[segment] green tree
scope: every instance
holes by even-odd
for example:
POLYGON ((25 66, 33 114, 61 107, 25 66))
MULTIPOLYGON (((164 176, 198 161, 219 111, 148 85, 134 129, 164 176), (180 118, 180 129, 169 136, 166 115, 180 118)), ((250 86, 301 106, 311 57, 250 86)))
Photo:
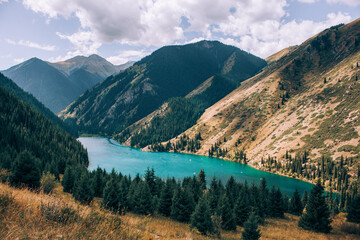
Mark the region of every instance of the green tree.
POLYGON ((92 187, 94 192, 94 196, 97 197, 102 197, 103 195, 103 184, 104 186, 103 179, 103 172, 101 168, 99 167, 98 167, 95 172, 94 178, 92 183, 93 185, 92 187))
POLYGON ((330 212, 325 200, 325 196, 323 196, 323 187, 321 184, 320 179, 310 192, 308 199, 308 202, 306 206, 306 211, 302 214, 298 224, 300 228, 301 227, 307 230, 311 230, 316 232, 320 232, 329 233, 332 229, 330 225, 331 221, 330 216, 330 212))
POLYGON ((138 213, 139 214, 144 214, 144 215, 153 213, 152 196, 150 189, 147 183, 143 181, 139 181, 137 185, 137 189, 135 191, 135 198, 134 212, 138 213))
POLYGON ((237 225, 242 226, 248 218, 250 213, 250 207, 247 194, 244 190, 240 195, 236 202, 234 209, 236 220, 237 225))
POLYGON ((303 206, 302 204, 300 195, 297 189, 298 188, 296 188, 290 200, 289 209, 289 213, 293 214, 298 216, 301 215, 301 214, 303 210, 303 206))
POLYGON ((225 194, 220 198, 217 214, 221 217, 221 228, 225 230, 229 230, 236 231, 236 220, 228 198, 225 194))
POLYGON ((162 215, 167 217, 170 216, 171 210, 172 201, 173 195, 173 186, 169 179, 168 179, 163 187, 160 195, 160 199, 159 203, 158 212, 162 215))
POLYGON ((304 192, 302 196, 301 203, 302 201, 303 210, 306 206, 308 201, 308 194, 306 190, 304 190, 304 192))
POLYGON ((186 189, 177 188, 174 193, 173 200, 172 198, 171 213, 171 218, 178 221, 183 222, 189 222, 191 215, 194 210, 195 206, 195 202, 192 195, 189 191, 190 190, 186 189))
POLYGON ((89 183, 90 177, 89 179, 89 174, 87 171, 83 171, 80 178, 76 184, 75 191, 74 189, 73 194, 74 198, 82 203, 89 204, 93 199, 94 198, 93 191, 89 183))
POLYGON ((201 169, 199 173, 198 174, 198 181, 200 185, 200 188, 201 190, 205 190, 206 188, 206 179, 204 169, 201 169))
POLYGON ((37 158, 36 158, 29 152, 25 150, 18 155, 15 160, 12 168, 12 172, 13 174, 11 178, 11 183, 15 186, 19 187, 22 185, 24 185, 31 188, 38 188, 40 185, 40 179, 41 177, 39 164, 37 158))
POLYGON ((71 166, 67 166, 69 167, 66 167, 65 172, 62 179, 61 183, 63 187, 63 191, 66 192, 71 193, 73 189, 74 184, 74 180, 73 169, 72 170, 71 166))
POLYGON ((119 186, 117 177, 114 171, 110 176, 110 178, 107 182, 103 191, 103 193, 102 206, 114 212, 121 212, 119 200, 119 186))
POLYGON ((200 233, 205 234, 211 233, 214 231, 214 227, 211 218, 211 214, 210 209, 206 196, 202 196, 204 197, 200 198, 198 204, 197 204, 193 213, 191 217, 191 226, 192 228, 196 228, 200 233))
POLYGON ((360 195, 357 195, 351 202, 349 205, 348 210, 347 220, 350 222, 360 223, 360 195))
POLYGON ((284 217, 284 213, 283 200, 281 192, 278 188, 276 191, 274 186, 273 186, 270 193, 270 199, 269 212, 269 216, 272 217, 276 218, 280 218, 284 217))
POLYGON ((242 240, 256 240, 260 238, 261 234, 259 229, 258 228, 258 218, 255 213, 256 212, 252 211, 249 216, 248 220, 244 223, 244 230, 242 234, 242 240))

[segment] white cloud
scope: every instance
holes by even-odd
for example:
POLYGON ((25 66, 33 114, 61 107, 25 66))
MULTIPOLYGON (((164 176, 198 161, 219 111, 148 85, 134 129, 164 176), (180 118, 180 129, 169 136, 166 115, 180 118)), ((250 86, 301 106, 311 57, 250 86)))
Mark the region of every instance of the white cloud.
POLYGON ((150 54, 150 52, 144 51, 130 50, 126 50, 119 53, 119 54, 115 56, 111 56, 105 59, 115 65, 118 65, 123 64, 129 61, 135 61, 139 60, 144 57, 150 54))
POLYGON ((355 7, 359 5, 360 5, 360 0, 326 0, 327 3, 332 4, 344 4, 350 6, 355 7))
POLYGON ((9 1, 7 0, 0 0, 0 4, 7 2, 9 1))
POLYGON ((282 23, 275 21, 267 21, 260 24, 254 24, 250 26, 249 34, 240 37, 239 42, 231 38, 225 38, 221 39, 222 42, 233 45, 258 56, 265 58, 289 46, 301 44, 302 42, 318 33, 328 27, 342 23, 346 23, 350 21, 351 17, 340 12, 338 13, 331 13, 327 15, 327 20, 322 22, 304 21, 299 22, 293 21, 286 23, 282 23))
POLYGON ((23 58, 17 58, 13 59, 13 61, 16 65, 17 64, 24 62, 26 60, 23 58))
POLYGON ((54 51, 56 47, 52 45, 43 45, 25 40, 19 40, 18 42, 8 39, 6 39, 6 42, 12 45, 26 46, 27 47, 34 48, 47 51, 54 51))

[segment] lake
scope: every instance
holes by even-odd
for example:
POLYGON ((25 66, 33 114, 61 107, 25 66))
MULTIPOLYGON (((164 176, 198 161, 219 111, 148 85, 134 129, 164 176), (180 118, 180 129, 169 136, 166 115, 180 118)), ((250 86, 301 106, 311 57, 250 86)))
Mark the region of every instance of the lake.
POLYGON ((196 174, 203 168, 205 171, 207 183, 210 183, 213 176, 222 181, 224 185, 231 175, 239 182, 243 182, 247 181, 249 185, 253 182, 258 185, 262 177, 267 179, 269 190, 273 184, 281 189, 280 190, 290 196, 296 188, 302 194, 304 190, 309 192, 312 188, 312 184, 295 179, 282 176, 258 170, 243 164, 227 161, 221 159, 187 154, 175 153, 166 153, 144 152, 134 148, 124 146, 113 140, 108 138, 80 137, 79 140, 88 151, 90 164, 89 165, 90 170, 96 169, 99 166, 110 172, 113 168, 125 175, 135 176, 138 172, 142 176, 147 168, 147 167, 154 168, 156 176, 163 178, 172 177, 179 179, 196 174))

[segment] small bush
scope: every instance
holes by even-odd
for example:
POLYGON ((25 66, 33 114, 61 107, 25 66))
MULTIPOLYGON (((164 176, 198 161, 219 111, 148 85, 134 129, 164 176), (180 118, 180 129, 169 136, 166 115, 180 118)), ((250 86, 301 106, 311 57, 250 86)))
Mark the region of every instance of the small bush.
POLYGON ((8 206, 14 202, 14 197, 11 192, 2 192, 4 193, 0 193, 0 214, 4 213, 8 207, 8 206))
POLYGON ((65 224, 74 222, 80 220, 80 217, 77 211, 73 209, 67 204, 63 204, 58 201, 54 201, 47 203, 48 204, 42 202, 40 206, 40 209, 43 216, 48 220, 56 222, 65 224))
POLYGON ((345 222, 340 225, 340 230, 345 233, 350 234, 356 234, 360 235, 360 225, 355 223, 345 222))
POLYGON ((41 185, 41 189, 47 194, 52 193, 53 189, 56 187, 56 183, 55 176, 53 175, 48 172, 43 174, 40 181, 41 185))

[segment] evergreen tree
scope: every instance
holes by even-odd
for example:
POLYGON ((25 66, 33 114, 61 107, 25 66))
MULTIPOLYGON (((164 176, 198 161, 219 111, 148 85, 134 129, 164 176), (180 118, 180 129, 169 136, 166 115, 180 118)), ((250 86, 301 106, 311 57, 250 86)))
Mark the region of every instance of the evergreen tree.
POLYGON ((224 194, 220 199, 217 213, 221 218, 221 228, 225 230, 229 230, 236 231, 236 220, 230 204, 230 202, 227 196, 224 194))
POLYGON ((279 218, 285 217, 284 216, 283 200, 281 192, 278 188, 276 191, 274 186, 273 186, 270 193, 270 200, 269 213, 270 217, 279 218))
POLYGON ((244 222, 248 219, 250 212, 250 207, 247 194, 243 190, 236 202, 234 209, 236 220, 237 225, 242 226, 243 226, 244 222))
POLYGON ((359 223, 360 223, 360 195, 357 195, 351 202, 349 205, 348 210, 347 220, 350 222, 359 223))
POLYGON ((103 193, 103 172, 101 168, 99 167, 98 167, 95 172, 94 178, 92 184, 93 185, 92 187, 94 192, 94 196, 97 197, 102 197, 103 193))
POLYGON ((103 193, 102 206, 114 212, 121 212, 119 201, 119 189, 118 180, 114 170, 110 176, 110 178, 106 184, 103 193))
POLYGON ((214 227, 211 218, 210 208, 207 201, 206 196, 202 196, 204 197, 200 198, 198 203, 191 217, 191 227, 193 228, 197 228, 197 229, 200 233, 205 234, 211 233, 214 231, 214 227))
POLYGON ((238 194, 237 185, 233 176, 231 176, 227 182, 226 185, 226 196, 228 197, 230 205, 233 210, 235 203, 235 202, 238 197, 238 194))
POLYGON ((258 230, 258 221, 257 216, 256 216, 254 211, 252 211, 248 219, 244 224, 244 230, 242 234, 242 240, 257 240, 260 238, 261 234, 260 235, 260 230, 258 230))
POLYGON ((305 206, 306 207, 308 200, 308 194, 306 190, 304 190, 304 192, 302 196, 301 202, 304 210, 305 206))
POLYGON ((94 198, 93 191, 90 186, 89 183, 89 175, 87 171, 83 171, 83 172, 79 180, 76 184, 76 187, 73 193, 74 198, 82 203, 89 204, 93 199, 94 198))
POLYGON ((147 183, 142 181, 139 181, 137 185, 137 189, 135 191, 135 199, 134 212, 140 214, 152 214, 153 212, 152 199, 152 195, 150 191, 150 189, 147 183))
POLYGON ((301 200, 300 195, 296 187, 294 194, 293 192, 293 195, 291 199, 290 198, 289 213, 299 216, 299 214, 300 216, 303 210, 303 206, 301 200))
POLYGON ((203 169, 202 168, 198 174, 198 181, 200 185, 200 188, 201 190, 205 190, 206 188, 206 180, 205 173, 203 169))
POLYGON ((118 199, 120 208, 123 213, 128 208, 127 201, 127 196, 129 189, 127 177, 126 176, 121 179, 119 187, 118 199))
POLYGON ((288 195, 285 194, 283 198, 283 210, 284 214, 286 212, 288 212, 289 208, 289 200, 288 195))
POLYGON ((40 184, 41 173, 38 161, 31 153, 25 150, 18 155, 15 160, 12 168, 12 172, 13 174, 11 178, 11 183, 15 186, 19 187, 22 185, 24 185, 31 188, 37 188, 41 185, 40 184))
POLYGON ((189 222, 191 215, 194 210, 195 206, 195 202, 191 193, 186 189, 184 190, 180 188, 177 188, 174 193, 174 195, 172 201, 171 210, 171 214, 170 214, 172 219, 182 222, 189 222))
POLYGON ((160 214, 167 217, 170 216, 171 210, 172 200, 173 196, 173 192, 174 192, 172 184, 171 184, 169 179, 168 179, 162 189, 160 196, 158 211, 160 214))
POLYGON ((260 194, 259 201, 259 206, 258 206, 263 214, 264 215, 268 215, 269 213, 269 191, 267 187, 267 183, 265 178, 262 178, 260 182, 259 191, 259 196, 260 194))
POLYGON ((71 167, 72 166, 68 166, 67 168, 66 166, 65 172, 62 179, 61 183, 63 187, 63 191, 66 192, 71 193, 73 189, 74 185, 74 180, 73 171, 71 167))
POLYGON ((307 230, 311 230, 319 232, 329 233, 332 229, 330 225, 331 221, 329 218, 330 216, 330 212, 327 204, 323 195, 323 188, 321 184, 320 179, 310 192, 308 199, 308 202, 306 206, 306 212, 302 214, 298 224, 300 228, 301 227, 307 230))
POLYGON ((157 195, 157 186, 155 180, 156 180, 155 173, 155 171, 153 167, 150 171, 150 168, 146 168, 148 169, 145 172, 145 178, 144 176, 145 181, 148 185, 150 189, 150 191, 153 196, 156 195, 157 195))

